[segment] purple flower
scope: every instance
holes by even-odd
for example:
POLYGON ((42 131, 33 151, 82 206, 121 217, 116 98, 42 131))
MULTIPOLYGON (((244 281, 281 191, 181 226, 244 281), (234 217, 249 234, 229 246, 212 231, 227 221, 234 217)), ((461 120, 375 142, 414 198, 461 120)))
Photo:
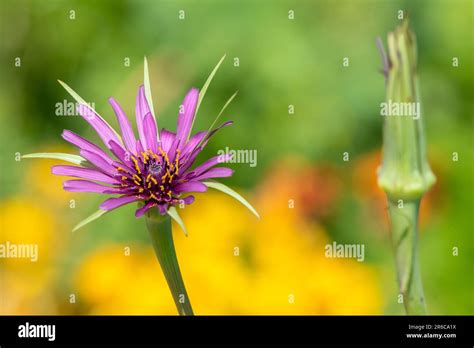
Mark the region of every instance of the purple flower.
POLYGON ((237 200, 259 218, 258 212, 239 194, 224 184, 214 181, 215 178, 228 177, 233 174, 233 170, 218 165, 229 160, 232 156, 222 155, 213 157, 192 169, 195 160, 213 135, 223 127, 233 123, 229 120, 213 130, 215 124, 237 93, 233 94, 224 105, 209 129, 191 136, 195 116, 212 79, 225 57, 224 55, 209 76, 200 92, 194 87, 187 94, 179 110, 176 133, 163 129, 159 130, 155 119, 151 94, 147 60, 144 58, 144 84, 139 88, 136 105, 137 139, 130 123, 122 108, 112 97, 108 99, 116 115, 120 128, 121 136, 72 89, 62 81, 57 80, 78 103, 78 112, 96 131, 108 150, 108 153, 95 144, 69 130, 64 130, 62 136, 65 140, 79 148, 80 156, 63 153, 33 153, 22 155, 22 158, 47 158, 65 161, 74 164, 53 166, 52 173, 56 175, 71 176, 79 179, 65 181, 63 185, 65 190, 75 192, 91 192, 118 195, 102 202, 99 210, 83 220, 73 228, 73 232, 99 218, 107 212, 130 203, 137 202, 139 206, 135 214, 137 218, 148 212, 146 216, 146 225, 151 237, 153 246, 180 315, 193 315, 193 311, 184 285, 176 255, 172 234, 171 219, 175 221, 187 236, 187 230, 175 206, 191 204, 194 200, 193 192, 204 192, 209 187, 220 191, 237 200))
POLYGON ((159 132, 156 121, 145 95, 145 87, 141 85, 138 92, 136 107, 136 119, 139 138, 137 139, 128 118, 120 106, 112 97, 108 99, 116 115, 122 136, 116 133, 106 121, 85 103, 79 105, 78 112, 97 132, 112 156, 98 146, 69 130, 64 130, 61 137, 79 148, 81 157, 85 160, 80 166, 62 165, 52 166, 52 174, 76 177, 79 180, 66 180, 63 185, 65 190, 75 192, 91 192, 118 195, 117 197, 109 198, 100 205, 101 210, 108 211, 133 202, 143 202, 134 215, 139 218, 150 209, 155 208, 164 216, 170 207, 181 204, 191 204, 194 200, 193 192, 203 192, 207 190, 204 180, 230 176, 234 173, 230 168, 222 167, 217 165, 230 159, 229 156, 215 156, 191 170, 196 158, 210 139, 219 129, 233 123, 229 121, 212 130, 199 132, 191 136, 191 132, 199 97, 199 91, 193 87, 185 97, 178 116, 176 133, 163 129, 159 132))

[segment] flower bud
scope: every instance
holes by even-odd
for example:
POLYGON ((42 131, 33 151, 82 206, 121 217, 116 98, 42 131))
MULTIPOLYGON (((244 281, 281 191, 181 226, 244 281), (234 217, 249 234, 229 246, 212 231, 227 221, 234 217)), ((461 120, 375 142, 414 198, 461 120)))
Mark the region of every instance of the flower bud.
POLYGON ((415 37, 408 27, 408 21, 404 21, 394 32, 388 34, 388 58, 383 51, 382 56, 384 60, 387 91, 386 102, 381 104, 381 114, 384 118, 383 143, 383 149, 382 164, 378 171, 378 184, 386 193, 390 199, 404 199, 411 200, 420 199, 425 192, 433 185, 436 179, 430 168, 427 158, 425 140, 420 108, 418 83, 416 71, 417 65, 417 51, 415 37))

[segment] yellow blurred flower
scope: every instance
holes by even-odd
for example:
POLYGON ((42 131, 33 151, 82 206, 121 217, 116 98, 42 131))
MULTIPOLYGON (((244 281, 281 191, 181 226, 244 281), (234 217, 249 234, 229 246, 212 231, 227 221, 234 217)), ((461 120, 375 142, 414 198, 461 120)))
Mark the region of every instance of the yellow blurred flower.
MULTIPOLYGON (((291 197, 286 189, 280 190, 277 185, 274 190, 262 190, 259 199, 258 208, 262 215, 262 221, 255 226, 255 259, 258 260, 256 267, 260 270, 261 276, 257 278, 254 314, 377 314, 381 312, 381 295, 374 269, 350 259, 331 259, 324 256, 325 245, 331 242, 322 226, 305 220, 301 210, 289 208, 288 201, 291 197)), ((295 201, 295 207, 301 202, 295 201)))
POLYGON ((54 240, 54 219, 48 211, 41 205, 21 196, 16 196, 0 203, 0 217, 2 225, 2 233, 0 237, 4 240, 8 240, 13 243, 34 243, 42 247, 48 246, 54 240))
POLYGON ((204 314, 238 314, 244 312, 249 308, 246 294, 250 291, 251 271, 250 265, 251 239, 255 218, 247 209, 231 198, 218 192, 210 190, 204 194, 197 196, 196 203, 186 208, 180 213, 186 224, 190 235, 186 238, 177 225, 173 227, 178 258, 180 262, 183 275, 195 313, 204 314))
POLYGON ((137 245, 128 246, 112 244, 95 250, 83 261, 74 279, 74 288, 78 295, 77 302, 87 314, 132 314, 136 315, 159 314, 176 314, 174 303, 151 247, 145 247, 137 245))
POLYGON ((41 314, 54 313, 55 309, 51 291, 57 268, 54 263, 58 243, 55 237, 56 224, 53 216, 39 204, 23 197, 14 197, 0 203, 0 221, 1 227, 0 244, 13 248, 28 246, 38 249, 29 249, 29 254, 22 258, 16 257, 0 258, 0 267, 2 280, 0 294, 3 298, 0 304, 0 313, 9 314, 41 314))
MULTIPOLYGON (((46 159, 23 159, 21 165, 25 166, 26 177, 23 180, 28 183, 28 192, 39 201, 46 201, 51 204, 62 207, 68 207, 70 200, 78 196, 70 192, 63 190, 62 182, 66 179, 63 177, 51 174, 51 167, 65 162, 46 159)), ((35 151, 38 152, 53 152, 76 153, 77 150, 69 146, 55 146, 35 151)))
POLYGON ((263 217, 254 227, 256 268, 260 270, 261 276, 257 277, 256 288, 257 299, 254 308, 254 314, 375 314, 381 312, 381 296, 374 269, 350 259, 331 259, 324 256, 325 245, 331 242, 324 228, 316 222, 307 219, 309 215, 317 216, 321 214, 310 214, 308 210, 326 209, 331 206, 339 193, 341 184, 334 176, 334 168, 316 169, 294 159, 290 165, 285 161, 273 171, 260 187, 257 207, 263 217), (288 185, 277 185, 278 182, 291 183, 288 185), (313 188, 310 195, 306 190, 307 187, 313 188), (281 182, 282 177, 287 179, 281 182))

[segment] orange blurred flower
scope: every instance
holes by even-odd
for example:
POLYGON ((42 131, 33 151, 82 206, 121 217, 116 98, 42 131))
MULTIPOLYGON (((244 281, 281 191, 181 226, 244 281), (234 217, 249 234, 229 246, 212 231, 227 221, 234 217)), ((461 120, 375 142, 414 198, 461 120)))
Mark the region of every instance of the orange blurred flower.
MULTIPOLYGON (((281 160, 268 171, 269 174, 259 187, 259 194, 268 200, 267 204, 274 200, 280 201, 284 209, 293 203, 295 211, 307 217, 314 217, 319 218, 324 217, 331 213, 336 202, 340 194, 342 186, 337 169, 329 164, 325 164, 314 167, 302 159, 294 158, 287 158, 281 160)), ((262 203, 262 210, 266 207, 266 203, 262 203)))
MULTIPOLYGON (((380 226, 388 226, 388 218, 386 196, 382 189, 378 186, 377 179, 377 171, 381 161, 381 151, 377 150, 365 154, 356 159, 353 172, 353 182, 354 192, 356 192, 366 205, 366 213, 368 217, 366 220, 370 221, 376 218, 376 223, 380 226)), ((443 179, 440 173, 441 169, 437 162, 430 160, 433 170, 437 177, 437 181, 431 190, 426 193, 421 202, 420 211, 420 225, 423 226, 429 219, 431 214, 433 214, 434 202, 438 201, 440 197, 440 186, 443 179)), ((388 227, 384 230, 388 231, 388 227)))

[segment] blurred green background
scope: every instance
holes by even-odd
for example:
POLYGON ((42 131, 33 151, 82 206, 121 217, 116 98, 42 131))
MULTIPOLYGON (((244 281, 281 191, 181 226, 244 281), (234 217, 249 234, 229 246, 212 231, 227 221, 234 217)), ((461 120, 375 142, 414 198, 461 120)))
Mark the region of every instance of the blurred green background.
POLYGON ((0 314, 175 314, 171 299, 150 246, 142 220, 135 220, 132 207, 121 208, 72 235, 72 226, 96 210, 103 197, 92 194, 73 194, 62 191, 61 178, 50 175, 51 160, 16 160, 19 154, 46 151, 77 151, 59 137, 63 129, 70 129, 96 142, 99 138, 80 116, 56 116, 56 104, 72 100, 56 81, 64 80, 116 127, 116 120, 106 98, 114 96, 134 121, 136 92, 143 79, 143 57, 148 56, 154 104, 160 127, 175 130, 178 106, 189 87, 201 87, 220 57, 228 55, 207 93, 193 129, 207 129, 229 96, 237 90, 239 94, 222 117, 236 122, 215 136, 197 162, 224 148, 258 150, 258 165, 234 164, 235 176, 223 181, 245 194, 263 216, 257 222, 240 206, 216 193, 202 194, 183 214, 191 234, 186 239, 176 230, 178 254, 197 314, 403 314, 403 305, 397 302, 397 288, 384 196, 376 186, 376 169, 380 160, 382 118, 378 111, 385 94, 380 58, 374 41, 399 25, 398 10, 407 12, 418 40, 422 104, 430 161, 439 181, 423 201, 420 231, 421 267, 429 313, 436 314, 473 314, 473 123, 473 1, 138 1, 2 1, 1 6, 1 33, 0 134, 1 142, 0 243, 38 243, 41 257, 36 263, 18 259, 0 259, 0 314), (324 246, 331 242, 365 244, 365 261, 324 258, 324 246), (343 67, 343 57, 349 57, 349 67, 343 67), (453 67, 453 57, 458 57, 459 67, 453 67), (349 161, 343 161, 343 152, 349 152, 349 161), (455 151, 460 160, 452 160, 455 151))

